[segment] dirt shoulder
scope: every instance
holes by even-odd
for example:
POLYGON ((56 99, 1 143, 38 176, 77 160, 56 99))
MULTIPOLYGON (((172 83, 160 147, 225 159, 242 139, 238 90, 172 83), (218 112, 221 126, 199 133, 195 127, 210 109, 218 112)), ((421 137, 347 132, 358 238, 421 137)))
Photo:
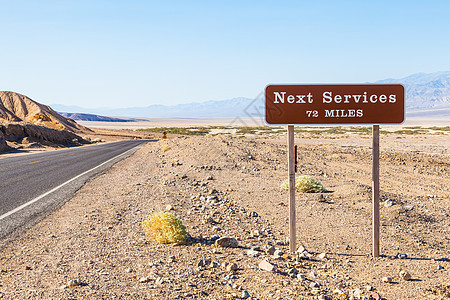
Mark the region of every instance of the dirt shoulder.
POLYGON ((317 139, 306 133, 298 133, 296 138, 299 146, 299 175, 307 174, 319 180, 330 192, 321 194, 297 194, 297 243, 307 248, 300 257, 287 253, 289 247, 284 243, 288 234, 288 193, 279 189, 287 174, 285 133, 268 136, 231 137, 227 135, 180 137, 157 143, 148 143, 132 156, 118 163, 107 172, 90 181, 66 204, 1 250, 0 263, 0 299, 110 299, 228 299, 252 297, 258 299, 363 299, 379 295, 386 299, 442 299, 449 293, 450 244, 449 221, 450 210, 449 141, 448 136, 391 136, 382 140, 381 173, 381 258, 371 259, 371 159, 370 138, 366 135, 323 135, 317 139), (180 246, 162 245, 147 241, 142 230, 141 221, 150 214, 167 209, 170 204, 193 238, 189 244, 180 246), (239 248, 216 248, 213 241, 218 236, 236 237, 239 248), (258 266, 265 259, 279 271, 270 273, 258 266), (403 269, 413 277, 408 281, 399 278, 403 269), (271 245, 284 253, 269 254, 271 245), (227 265, 237 264, 237 270, 227 270, 227 265), (391 277, 392 283, 382 282, 382 277, 391 277), (171 149, 162 151, 163 144, 171 149))

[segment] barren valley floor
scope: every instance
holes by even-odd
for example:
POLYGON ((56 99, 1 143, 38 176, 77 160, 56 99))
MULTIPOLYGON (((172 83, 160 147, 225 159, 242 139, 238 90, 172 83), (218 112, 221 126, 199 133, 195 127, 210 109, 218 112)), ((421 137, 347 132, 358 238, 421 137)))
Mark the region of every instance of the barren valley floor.
POLYGON ((147 144, 131 156, 89 182, 65 205, 0 250, 0 299, 231 299, 251 297, 261 299, 359 299, 380 297, 387 299, 441 299, 449 296, 450 290, 450 217, 449 134, 381 134, 381 258, 371 259, 371 135, 363 133, 310 133, 301 131, 296 134, 299 163, 298 175, 309 175, 320 181, 329 192, 318 194, 297 194, 297 243, 306 249, 301 256, 289 253, 285 242, 288 235, 288 193, 279 188, 287 176, 286 133, 203 136, 175 136, 168 140, 147 144), (140 224, 149 214, 167 209, 179 217, 193 238, 187 245, 162 245, 146 240, 140 224), (213 241, 218 236, 232 236, 239 242, 239 248, 216 248, 213 241), (269 272, 258 267, 262 260, 268 260, 279 272, 269 272), (277 252, 279 258, 267 253, 271 245, 285 253, 277 252), (412 280, 402 280, 399 274, 403 269, 412 276, 412 280), (237 264, 237 270, 226 269, 232 263, 237 264), (382 282, 383 277, 391 277, 392 283, 382 282))

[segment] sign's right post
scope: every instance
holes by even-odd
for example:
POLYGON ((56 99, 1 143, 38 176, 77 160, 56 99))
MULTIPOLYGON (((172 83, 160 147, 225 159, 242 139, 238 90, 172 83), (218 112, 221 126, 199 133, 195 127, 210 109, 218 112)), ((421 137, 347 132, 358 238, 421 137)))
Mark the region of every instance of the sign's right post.
POLYGON ((379 229, 380 225, 379 202, 379 125, 373 125, 372 128, 373 141, 372 146, 372 208, 373 212, 372 214, 373 218, 372 222, 373 232, 373 257, 379 257, 380 247, 380 231, 379 229))

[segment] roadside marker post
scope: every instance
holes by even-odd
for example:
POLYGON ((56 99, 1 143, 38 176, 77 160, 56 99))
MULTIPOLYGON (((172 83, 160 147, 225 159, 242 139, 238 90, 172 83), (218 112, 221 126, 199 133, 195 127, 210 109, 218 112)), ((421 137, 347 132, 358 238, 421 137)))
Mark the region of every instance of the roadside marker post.
POLYGON ((294 137, 294 126, 289 124, 288 129, 288 167, 289 189, 289 243, 291 252, 296 252, 296 218, 295 195, 295 180, 296 156, 294 137))
POLYGON ((373 252, 372 250, 373 257, 379 257, 380 247, 380 233, 379 229, 380 225, 379 202, 379 125, 373 125, 372 128, 373 141, 372 146, 372 216, 373 248, 373 252))
POLYGON ((267 85, 265 92, 265 115, 266 123, 273 125, 287 125, 288 163, 289 199, 289 240, 291 253, 296 251, 296 215, 295 192, 295 174, 297 170, 297 150, 294 139, 294 125, 318 124, 322 125, 335 124, 344 124, 348 125, 365 124, 372 125, 373 138, 372 149, 372 251, 373 257, 380 257, 380 228, 379 195, 379 124, 401 124, 404 120, 404 87, 399 84, 366 84, 352 85, 346 84, 338 85, 333 85, 267 85))

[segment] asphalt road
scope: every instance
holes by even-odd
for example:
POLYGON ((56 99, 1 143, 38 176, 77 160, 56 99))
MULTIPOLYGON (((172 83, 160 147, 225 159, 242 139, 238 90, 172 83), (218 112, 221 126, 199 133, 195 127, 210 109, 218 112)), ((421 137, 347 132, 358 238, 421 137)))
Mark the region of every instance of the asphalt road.
POLYGON ((150 141, 148 140, 129 140, 110 143, 81 147, 10 157, 0 158, 0 241, 4 242, 12 238, 19 232, 34 224, 47 214, 71 198, 76 191, 89 179, 110 168, 113 164, 130 155, 141 145, 150 141))

